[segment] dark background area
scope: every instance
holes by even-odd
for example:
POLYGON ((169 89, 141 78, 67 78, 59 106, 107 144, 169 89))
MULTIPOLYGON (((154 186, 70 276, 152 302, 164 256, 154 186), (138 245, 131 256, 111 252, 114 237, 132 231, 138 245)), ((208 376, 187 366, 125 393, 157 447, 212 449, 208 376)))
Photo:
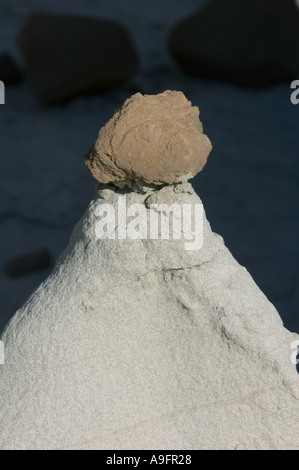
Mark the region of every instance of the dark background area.
MULTIPOLYGON (((199 108, 204 130, 213 144, 213 150, 203 171, 194 178, 193 185, 202 200, 213 230, 223 236, 226 244, 239 263, 246 267, 258 285, 278 310, 287 328, 299 333, 299 250, 298 245, 299 223, 298 207, 299 137, 299 106, 291 103, 291 82, 286 81, 260 88, 243 87, 226 81, 190 76, 181 69, 168 51, 167 42, 171 31, 178 22, 206 3, 193 0, 172 0, 145 2, 134 0, 123 2, 115 0, 64 0, 51 2, 28 0, 0 1, 0 52, 7 52, 21 69, 25 78, 18 84, 6 85, 6 103, 0 107, 0 237, 1 243, 0 266, 0 330, 28 296, 51 271, 55 259, 64 248, 74 225, 81 216, 92 197, 96 182, 87 174, 82 158, 96 138, 99 130, 123 101, 137 91, 149 94, 162 92, 167 89, 180 90, 199 108), (28 79, 23 57, 16 43, 16 36, 27 14, 36 9, 82 14, 117 21, 129 31, 139 59, 138 68, 126 82, 100 94, 89 96, 77 96, 70 101, 48 107, 40 102, 31 83, 28 79), (33 252, 40 262, 44 269, 37 270, 38 262, 33 261, 33 267, 17 277, 5 268, 15 257, 33 252), (45 249, 48 255, 43 257, 40 252, 45 249)), ((25 261, 16 260, 12 268, 18 271, 25 261)), ((223 38, 211 29, 211 34, 221 42, 223 38)), ((116 55, 112 59, 117 64, 120 58, 116 55)))

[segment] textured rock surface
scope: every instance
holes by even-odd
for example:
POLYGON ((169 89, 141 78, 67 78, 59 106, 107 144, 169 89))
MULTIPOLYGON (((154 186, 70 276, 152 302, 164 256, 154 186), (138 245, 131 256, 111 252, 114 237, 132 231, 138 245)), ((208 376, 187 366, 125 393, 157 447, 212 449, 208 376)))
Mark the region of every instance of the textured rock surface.
POLYGON ((185 72, 205 77, 219 78, 250 86, 267 86, 280 81, 290 81, 297 77, 299 69, 299 12, 293 0, 212 0, 201 10, 179 23, 172 32, 169 43, 170 51, 185 72))
POLYGON ((210 141, 203 133, 202 125, 199 119, 199 109, 191 105, 182 92, 169 90, 157 95, 142 95, 138 93, 129 98, 116 112, 110 121, 101 129, 97 140, 85 158, 86 166, 94 177, 102 183, 135 181, 143 183, 163 184, 176 182, 183 176, 187 175, 191 177, 202 169, 212 148, 210 141))
POLYGON ((112 21, 94 18, 46 13, 35 13, 28 16, 18 35, 18 43, 23 54, 28 75, 40 100, 45 104, 53 104, 61 102, 78 95, 93 93, 101 93, 109 89, 120 85, 130 78, 137 66, 137 56, 127 32, 121 25, 112 21))
POLYGON ((222 238, 212 232, 208 222, 204 219, 204 244, 200 251, 185 251, 184 240, 97 240, 95 236, 96 210, 101 203, 109 203, 117 207, 119 194, 126 194, 127 204, 140 203, 147 207, 149 201, 171 204, 200 203, 191 186, 185 183, 142 194, 104 187, 98 189, 97 196, 75 228, 67 248, 58 261, 55 270, 15 315, 2 338, 5 344, 5 364, 0 367, 0 440, 2 449, 237 449, 294 449, 299 447, 297 427, 299 416, 299 377, 290 360, 292 340, 299 338, 285 329, 277 312, 256 285, 246 270, 237 263, 224 245, 222 238))

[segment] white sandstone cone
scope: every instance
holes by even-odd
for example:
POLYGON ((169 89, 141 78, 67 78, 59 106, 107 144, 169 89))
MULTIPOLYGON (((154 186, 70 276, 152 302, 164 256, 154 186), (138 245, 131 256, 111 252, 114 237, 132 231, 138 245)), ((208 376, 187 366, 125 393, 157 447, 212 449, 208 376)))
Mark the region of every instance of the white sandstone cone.
POLYGON ((95 235, 96 209, 101 203, 110 203, 116 208, 120 194, 126 194, 127 204, 140 203, 148 207, 150 203, 201 203, 190 184, 186 183, 149 190, 144 194, 106 187, 97 190, 97 196, 75 228, 67 248, 58 261, 54 271, 14 316, 2 338, 5 344, 5 364, 0 367, 0 440, 2 449, 292 449, 299 448, 297 427, 299 418, 299 378, 291 359, 291 344, 297 337, 285 329, 276 310, 255 284, 248 272, 235 261, 220 237, 212 232, 208 222, 204 219, 203 249, 192 251, 185 250, 185 240, 98 240, 95 235))

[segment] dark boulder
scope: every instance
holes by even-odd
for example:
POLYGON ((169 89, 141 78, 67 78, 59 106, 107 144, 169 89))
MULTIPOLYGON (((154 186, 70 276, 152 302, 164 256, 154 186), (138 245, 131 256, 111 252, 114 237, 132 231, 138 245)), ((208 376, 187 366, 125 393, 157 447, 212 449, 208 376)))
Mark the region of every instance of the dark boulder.
POLYGON ((265 86, 284 81, 290 81, 298 76, 299 68, 299 12, 293 0, 213 0, 201 10, 181 22, 173 29, 169 41, 169 47, 173 56, 184 71, 190 74, 208 78, 213 78, 226 80, 247 86, 265 86))
POLYGON ((101 19, 78 16, 43 13, 34 13, 27 18, 18 35, 18 44, 23 54, 28 75, 40 100, 45 104, 61 103, 75 96, 86 94, 98 94, 123 84, 134 72, 137 66, 137 56, 129 36, 123 26, 115 22, 101 19))
POLYGON ((0 54, 0 80, 4 82, 5 85, 17 85, 22 82, 24 77, 22 72, 20 68, 15 61, 13 57, 11 57, 9 53, 4 52, 0 54))

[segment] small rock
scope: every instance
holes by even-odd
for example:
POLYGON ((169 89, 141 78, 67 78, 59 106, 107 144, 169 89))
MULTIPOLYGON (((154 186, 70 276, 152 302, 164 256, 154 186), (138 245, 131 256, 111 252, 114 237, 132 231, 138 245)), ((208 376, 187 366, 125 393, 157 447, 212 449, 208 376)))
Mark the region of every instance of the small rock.
POLYGON ((179 23, 172 32, 169 42, 169 47, 173 56, 184 71, 193 75, 210 78, 223 79, 247 86, 266 86, 282 81, 290 81, 296 77, 299 69, 299 16, 298 9, 293 0, 212 0, 201 10, 179 23))
POLYGON ((125 29, 119 23, 101 19, 77 16, 45 13, 35 13, 28 16, 18 35, 18 44, 23 54, 28 75, 40 100, 45 104, 61 103, 75 96, 101 93, 120 85, 130 78, 137 66, 137 58, 135 50, 125 29))
POLYGON ((23 276, 33 271, 44 269, 50 267, 52 264, 52 257, 50 251, 47 249, 43 249, 32 253, 30 253, 18 256, 14 258, 6 264, 5 269, 8 276, 12 278, 15 278, 23 276))
POLYGON ((5 85, 18 85, 24 79, 23 74, 21 70, 12 57, 7 53, 0 53, 0 80, 3 81, 5 85))
POLYGON ((199 109, 191 105, 182 92, 169 90, 157 95, 142 95, 138 93, 129 98, 116 112, 110 121, 100 130, 98 139, 85 157, 85 164, 92 175, 101 183, 117 183, 124 182, 123 186, 135 182, 158 185, 187 180, 201 171, 212 148, 210 141, 203 133, 202 125, 199 119, 199 109))

